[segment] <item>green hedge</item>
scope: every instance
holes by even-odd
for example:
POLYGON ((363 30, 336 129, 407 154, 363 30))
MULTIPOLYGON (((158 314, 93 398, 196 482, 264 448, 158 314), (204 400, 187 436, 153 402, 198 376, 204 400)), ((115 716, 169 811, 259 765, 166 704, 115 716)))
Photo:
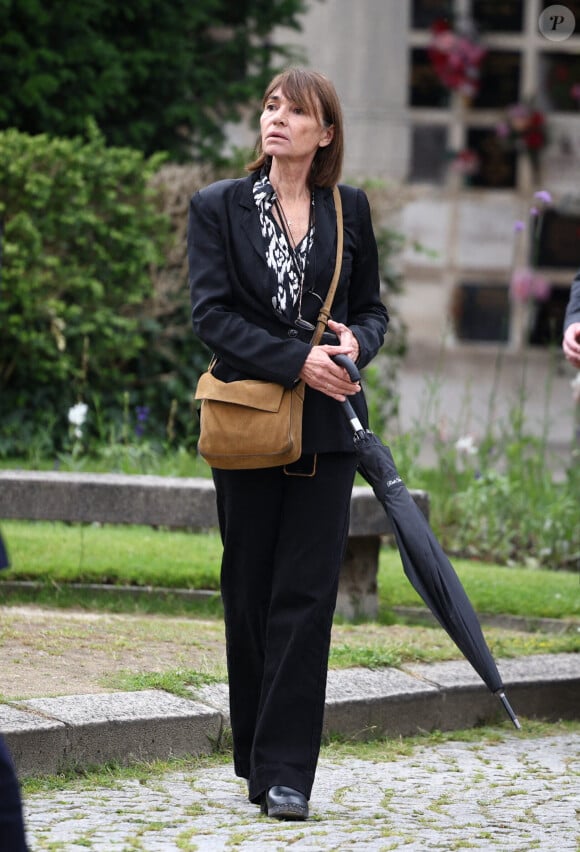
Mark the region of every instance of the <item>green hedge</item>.
POLYGON ((167 336, 154 310, 153 278, 156 266, 163 263, 171 240, 170 218, 162 212, 159 191, 151 188, 151 177, 159 168, 162 156, 146 157, 128 148, 108 148, 98 130, 89 125, 87 139, 65 139, 26 135, 11 129, 0 134, 0 218, 2 257, 0 288, 0 456, 29 454, 34 444, 42 456, 72 448, 75 435, 68 421, 68 408, 81 401, 88 405, 88 417, 82 431, 85 452, 93 441, 126 439, 132 429, 162 443, 168 439, 195 442, 195 428, 188 402, 197 372, 195 343, 188 324, 187 292, 164 309, 164 326, 178 323, 180 334, 167 336))

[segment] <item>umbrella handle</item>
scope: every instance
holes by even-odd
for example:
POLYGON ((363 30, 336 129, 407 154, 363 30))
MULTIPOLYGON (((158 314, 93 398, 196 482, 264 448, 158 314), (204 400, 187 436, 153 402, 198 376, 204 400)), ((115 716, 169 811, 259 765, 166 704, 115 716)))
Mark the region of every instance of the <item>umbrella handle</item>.
POLYGON ((360 373, 354 362, 347 356, 343 354, 332 355, 331 357, 336 363, 346 369, 352 382, 355 383, 360 381, 361 379, 360 373))
MULTIPOLYGON (((352 382, 355 383, 361 380, 360 372, 353 361, 344 354, 338 354, 330 357, 339 365, 346 369, 352 382)), ((349 422, 354 433, 362 432, 366 431, 361 423, 359 418, 347 397, 341 404, 343 410, 349 422)))

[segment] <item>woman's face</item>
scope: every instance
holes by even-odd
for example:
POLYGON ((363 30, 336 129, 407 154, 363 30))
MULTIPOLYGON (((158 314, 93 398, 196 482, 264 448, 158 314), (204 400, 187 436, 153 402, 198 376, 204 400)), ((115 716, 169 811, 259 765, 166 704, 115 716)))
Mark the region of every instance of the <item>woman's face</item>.
POLYGON ((320 116, 320 108, 315 115, 289 100, 279 88, 273 91, 265 103, 260 121, 262 148, 265 154, 281 160, 285 158, 289 161, 304 161, 309 163, 313 160, 318 148, 329 144, 333 137, 333 128, 324 126, 320 116))

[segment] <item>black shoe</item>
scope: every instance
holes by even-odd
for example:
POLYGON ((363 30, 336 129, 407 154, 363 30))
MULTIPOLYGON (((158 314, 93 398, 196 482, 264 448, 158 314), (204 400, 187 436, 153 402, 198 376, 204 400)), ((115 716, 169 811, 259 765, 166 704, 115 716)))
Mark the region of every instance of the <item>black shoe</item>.
POLYGON ((292 788, 284 786, 273 786, 264 794, 264 798, 262 804, 262 812, 273 818, 287 820, 306 820, 308 817, 308 803, 306 797, 300 792, 292 788))

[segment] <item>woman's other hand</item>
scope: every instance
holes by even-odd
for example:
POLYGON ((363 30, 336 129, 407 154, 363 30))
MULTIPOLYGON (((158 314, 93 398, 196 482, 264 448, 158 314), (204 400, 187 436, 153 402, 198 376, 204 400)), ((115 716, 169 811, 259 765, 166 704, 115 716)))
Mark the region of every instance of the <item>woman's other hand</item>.
POLYGON ((580 369, 580 322, 576 323, 572 323, 565 331, 562 345, 565 357, 575 367, 580 369))
POLYGON ((360 352, 359 344, 355 336, 347 326, 341 323, 336 322, 330 319, 327 326, 338 336, 340 342, 340 346, 344 347, 343 351, 353 362, 357 362, 360 352))

